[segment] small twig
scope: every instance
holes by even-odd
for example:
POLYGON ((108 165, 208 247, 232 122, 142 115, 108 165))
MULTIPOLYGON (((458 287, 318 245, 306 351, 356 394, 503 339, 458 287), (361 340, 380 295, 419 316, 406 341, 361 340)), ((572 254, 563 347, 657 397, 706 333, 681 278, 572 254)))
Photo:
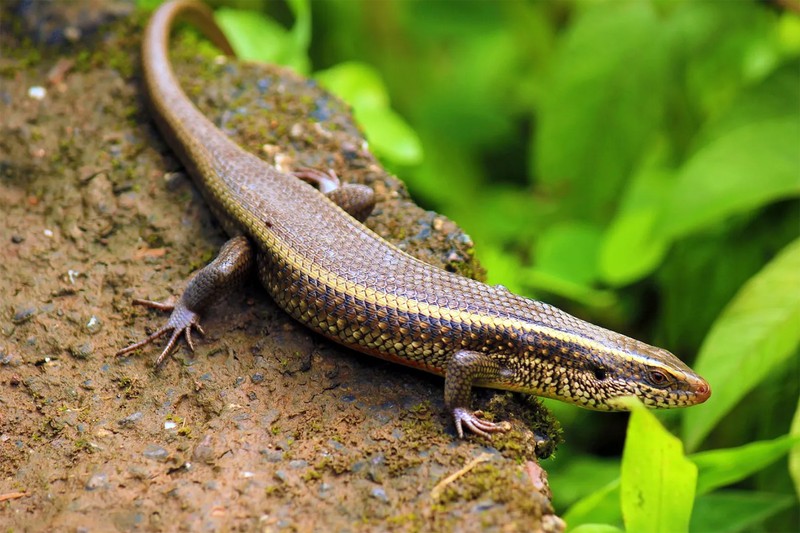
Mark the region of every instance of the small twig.
POLYGON ((482 453, 482 454, 468 462, 467 464, 456 472, 450 475, 438 483, 431 491, 431 498, 435 500, 440 496, 442 492, 447 486, 466 474, 479 464, 491 460, 492 455, 488 453, 482 453))
POLYGON ((12 492, 10 493, 0 494, 0 502, 22 498, 27 496, 30 494, 27 492, 12 492))

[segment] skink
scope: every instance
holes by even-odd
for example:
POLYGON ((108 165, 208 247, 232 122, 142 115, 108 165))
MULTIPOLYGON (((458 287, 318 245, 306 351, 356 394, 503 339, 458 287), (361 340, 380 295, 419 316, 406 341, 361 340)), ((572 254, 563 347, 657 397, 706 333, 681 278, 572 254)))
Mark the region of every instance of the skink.
POLYGON ((232 48, 204 5, 191 1, 179 0, 163 4, 153 15, 145 31, 142 50, 145 87, 158 128, 187 169, 231 239, 225 244, 217 258, 195 274, 175 306, 142 300, 137 302, 171 311, 167 324, 149 337, 118 352, 124 355, 159 337, 172 333, 155 366, 159 366, 183 334, 192 348, 192 333, 208 305, 254 270, 274 301, 298 322, 348 348, 445 377, 445 402, 460 437, 464 427, 481 436, 506 429, 506 424, 489 421, 469 408, 472 385, 530 393, 600 410, 619 410, 618 397, 634 396, 653 408, 683 407, 701 403, 710 396, 709 384, 669 352, 583 321, 552 306, 430 266, 386 242, 359 222, 371 209, 371 191, 362 186, 344 186, 323 192, 308 182, 330 183, 311 172, 286 175, 238 146, 196 108, 181 89, 168 58, 169 33, 176 18, 182 16, 194 23, 226 54, 233 55, 232 48))

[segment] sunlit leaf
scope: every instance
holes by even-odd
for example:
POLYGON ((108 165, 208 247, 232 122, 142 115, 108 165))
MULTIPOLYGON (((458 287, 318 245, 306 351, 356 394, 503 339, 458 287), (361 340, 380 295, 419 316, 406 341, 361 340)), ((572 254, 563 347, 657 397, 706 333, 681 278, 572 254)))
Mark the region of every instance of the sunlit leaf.
POLYGON ((418 163, 422 157, 422 144, 415 131, 395 112, 390 108, 388 94, 384 83, 379 73, 372 67, 364 63, 346 62, 315 74, 315 78, 326 88, 353 106, 354 115, 358 123, 363 127, 372 149, 377 153, 390 159, 396 163, 409 165, 418 163))
POLYGON ((800 238, 787 247, 743 287, 717 320, 705 340, 695 366, 697 371, 710 382, 712 390, 711 399, 704 404, 687 409, 684 416, 683 435, 689 449, 695 449, 719 420, 767 376, 778 368, 796 352, 800 336, 800 238))
POLYGON ((567 530, 571 533, 624 533, 622 529, 618 527, 610 525, 604 524, 584 524, 572 529, 567 530))
POLYGON ((745 491, 720 491, 698 497, 691 522, 691 531, 707 533, 735 533, 741 531, 763 531, 758 525, 764 520, 791 506, 794 502, 792 497, 787 495, 745 491))
POLYGON ((589 286, 598 279, 597 267, 599 248, 602 234, 600 228, 592 224, 574 221, 552 225, 543 232, 537 241, 535 249, 535 265, 537 269, 551 274, 580 285, 589 286))
POLYGON ((781 17, 778 27, 779 37, 779 41, 784 51, 789 55, 796 55, 800 54, 800 19, 793 13, 786 11, 781 17))
POLYGON ((590 307, 601 308, 613 306, 617 301, 614 292, 598 289, 572 281, 554 273, 527 267, 517 273, 521 285, 535 291, 542 291, 570 299, 590 307))
MULTIPOLYGON (((548 467, 550 487, 553 493, 553 505, 558 509, 566 508, 597 490, 597 487, 603 487, 613 480, 618 480, 620 471, 619 457, 609 458, 583 454, 569 455, 568 460, 560 461, 561 457, 557 457, 554 466, 551 461, 548 467)), ((567 427, 565 420, 553 413, 567 427)))
POLYGON ((355 108, 381 108, 389 105, 389 98, 385 84, 379 72, 368 64, 350 61, 342 63, 328 69, 316 72, 314 76, 320 83, 324 87, 343 99, 355 108))
POLYGON ((627 531, 676 533, 688 530, 694 498, 697 479, 697 466, 684 456, 682 442, 665 429, 651 412, 638 402, 630 402, 631 414, 622 462, 621 477, 621 496, 623 517, 627 531))
POLYGON ((480 257, 481 263, 487 271, 487 282, 494 285, 501 284, 511 291, 517 293, 523 292, 523 288, 519 283, 518 271, 521 266, 515 256, 504 254, 502 250, 490 245, 482 247, 480 257))
POLYGON ((384 156, 397 164, 412 165, 419 163, 422 158, 422 146, 419 138, 416 133, 401 116, 388 107, 381 108, 354 108, 354 115, 358 123, 362 125, 369 141, 371 149, 380 156, 384 156))
POLYGON ((275 21, 260 12, 226 8, 222 8, 214 12, 215 20, 220 26, 231 43, 238 57, 244 59, 289 66, 301 73, 306 73, 309 69, 309 63, 305 53, 305 49, 295 47, 301 43, 295 41, 291 33, 275 21))
MULTIPOLYGON (((795 442, 789 456, 789 472, 792 478, 798 500, 800 500, 800 442, 795 442)), ((798 398, 798 404, 796 408, 791 427, 790 434, 792 437, 800 439, 800 398, 798 398)))
POLYGON ((136 0, 136 5, 137 9, 143 10, 147 12, 155 10, 164 0, 136 0))
POLYGON ((763 469, 785 455, 793 445, 800 442, 800 436, 794 437, 787 435, 770 441, 761 441, 748 444, 735 448, 713 450, 694 454, 689 458, 698 466, 698 478, 697 493, 700 495, 708 493, 716 488, 732 484, 746 478, 763 469))
POLYGON ((310 44, 311 38, 311 11, 310 0, 287 0, 287 3, 291 9, 295 19, 295 23, 292 28, 291 33, 294 49, 306 53, 310 44))
POLYGON ((704 146, 746 125, 767 120, 786 118, 789 111, 796 107, 800 99, 800 61, 795 60, 785 64, 771 75, 759 83, 745 88, 737 95, 727 112, 705 125, 703 129, 694 141, 696 146, 704 146))
POLYGON ((729 107, 743 86, 764 76, 775 66, 779 52, 777 44, 771 37, 770 30, 774 23, 774 16, 768 11, 748 2, 686 2, 676 13, 670 25, 675 40, 673 46, 680 47, 689 59, 686 63, 681 79, 688 97, 704 116, 715 117, 729 107))
POLYGON ((676 238, 732 216, 780 199, 800 195, 800 151, 797 146, 800 135, 800 117, 795 113, 783 117, 751 123, 729 132, 700 149, 682 169, 656 227, 657 237, 676 238))
POLYGON ((620 207, 619 213, 606 231, 600 252, 599 267, 602 277, 605 281, 614 285, 622 285, 635 281, 648 274, 659 265, 668 248, 669 241, 655 237, 655 227, 664 197, 671 185, 672 173, 662 169, 648 169, 639 173, 630 183, 620 207))
POLYGON ((599 523, 621 525, 622 521, 620 506, 620 479, 618 478, 573 504, 564 514, 563 518, 571 528, 584 524, 594 524, 599 523))
POLYGON ((668 48, 659 45, 663 27, 651 5, 643 2, 615 2, 588 9, 570 28, 556 61, 553 76, 545 90, 538 116, 539 124, 534 154, 538 180, 553 190, 568 191, 564 199, 584 219, 602 219, 616 201, 621 187, 652 138, 661 118, 666 80, 668 48))

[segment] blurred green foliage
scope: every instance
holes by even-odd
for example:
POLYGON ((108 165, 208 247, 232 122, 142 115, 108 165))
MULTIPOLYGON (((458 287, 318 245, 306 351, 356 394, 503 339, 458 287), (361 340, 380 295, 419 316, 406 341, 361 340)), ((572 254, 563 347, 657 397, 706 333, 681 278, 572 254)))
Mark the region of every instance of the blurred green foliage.
POLYGON ((705 405, 655 416, 635 409, 622 453, 623 426, 618 415, 596 415, 552 402, 572 437, 548 466, 555 504, 575 531, 665 531, 796 531, 800 488, 800 201, 800 15, 783 1, 598 0, 430 2, 407 0, 269 3, 233 0, 217 12, 219 21, 246 57, 286 64, 316 79, 351 103, 375 153, 408 184, 416 200, 450 216, 471 233, 491 281, 559 305, 578 316, 673 350, 709 379, 714 394, 705 405), (662 428, 662 423, 682 436, 683 444, 662 428))

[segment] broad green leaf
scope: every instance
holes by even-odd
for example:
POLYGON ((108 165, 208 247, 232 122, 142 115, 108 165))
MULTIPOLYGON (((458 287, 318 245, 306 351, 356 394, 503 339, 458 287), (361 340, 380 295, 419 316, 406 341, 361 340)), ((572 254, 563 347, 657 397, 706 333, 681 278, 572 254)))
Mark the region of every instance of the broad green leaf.
POLYGON ((397 114, 389 106, 388 92, 380 75, 375 69, 365 63, 347 62, 315 74, 315 78, 326 88, 353 106, 354 115, 357 121, 363 128, 373 150, 399 164, 418 164, 422 158, 422 144, 415 131, 397 114))
POLYGON ((620 484, 620 479, 618 478, 578 501, 565 512, 562 517, 569 527, 576 527, 583 524, 592 524, 596 523, 617 524, 621 525, 622 519, 619 502, 620 484))
POLYGON ((601 239, 601 231, 597 226, 587 223, 572 221, 551 225, 540 235, 535 248, 535 267, 539 270, 561 278, 579 285, 589 286, 597 280, 598 276, 597 268, 599 248, 601 239))
POLYGON ((684 415, 683 435, 688 449, 695 449, 723 416, 727 413, 768 375, 779 367, 796 352, 800 338, 800 248, 800 237, 788 245, 766 266, 743 286, 712 327, 703 344, 695 366, 698 373, 706 378, 712 389, 712 397, 704 404, 687 409, 684 415))
POLYGON ((624 533, 624 531, 618 527, 606 524, 584 524, 572 529, 568 529, 568 532, 573 533, 624 533))
POLYGON ((613 292, 605 290, 595 289, 589 286, 574 282, 554 273, 539 270, 535 268, 524 268, 516 274, 520 280, 520 284, 535 291, 543 291, 570 299, 590 307, 599 308, 607 308, 616 304, 616 298, 613 292))
POLYGON ((688 531, 697 480, 697 467, 684 456, 682 442, 665 429, 653 414, 638 402, 628 402, 632 411, 622 458, 621 481, 621 504, 626 531, 676 533, 688 531))
POLYGON ((238 57, 244 59, 289 66, 301 73, 307 73, 310 65, 304 49, 297 48, 301 43, 294 38, 292 34, 279 24, 260 12, 226 8, 222 8, 214 12, 215 20, 221 27, 231 43, 238 57))
POLYGON ((341 63, 328 69, 316 72, 314 76, 321 85, 347 102, 355 108, 376 108, 387 107, 389 103, 388 92, 379 72, 368 64, 353 61, 341 63))
POLYGON ((691 531, 701 533, 735 533, 741 531, 763 531, 763 527, 758 527, 762 521, 790 507, 794 503, 792 497, 787 495, 744 491, 720 491, 698 497, 691 522, 691 531))
POLYGON ((147 12, 155 10, 164 0, 136 0, 136 8, 144 11, 147 12))
POLYGON ((409 165, 418 164, 422 159, 423 150, 421 142, 416 133, 401 116, 388 107, 380 108, 354 108, 354 116, 358 123, 362 125, 369 141, 371 149, 377 154, 391 160, 394 164, 409 165))
POLYGON ((778 29, 779 37, 779 41, 784 52, 788 55, 796 55, 800 54, 800 19, 793 13, 787 11, 781 16, 778 29))
POLYGON ((537 178, 549 189, 568 192, 564 199, 580 218, 599 221, 606 218, 608 210, 615 204, 621 187, 638 161, 642 151, 653 138, 662 117, 669 48, 660 45, 663 34, 661 22, 649 2, 615 2, 587 9, 570 28, 555 60, 552 78, 545 88, 538 116, 539 126, 533 151, 537 178))
POLYGON ((429 84, 425 93, 417 96, 415 122, 437 135, 447 132, 447 141, 466 149, 468 158, 480 149, 497 142, 517 142, 519 133, 515 128, 514 113, 524 112, 515 94, 519 80, 513 76, 525 58, 520 56, 519 42, 506 32, 499 32, 479 33, 469 40, 460 41, 449 56, 450 60, 444 63, 437 62, 428 73, 437 82, 429 84), (503 97, 498 96, 498 91, 505 93, 503 97))
POLYGON ((305 54, 307 53, 311 40, 311 11, 310 0, 288 0, 287 3, 291 9, 295 19, 295 23, 291 30, 291 34, 293 42, 292 48, 305 54))
MULTIPOLYGON (((471 213, 474 203, 479 200, 479 191, 484 169, 475 158, 465 157, 463 148, 429 131, 423 138, 423 146, 436 146, 435 150, 424 153, 424 163, 408 172, 408 183, 416 199, 422 199, 429 204, 447 206, 441 210, 450 217, 450 207, 455 206, 459 210, 471 213)), ((462 216, 456 217, 454 211, 452 217, 460 223, 464 223, 468 230, 474 233, 469 227, 469 223, 480 226, 480 220, 471 220, 462 216)))
MULTIPOLYGON (((786 118, 793 109, 797 109, 798 102, 800 102, 800 61, 794 60, 787 63, 761 82, 752 86, 747 87, 738 94, 727 112, 705 126, 694 142, 696 146, 704 146, 717 139, 746 125, 766 120, 786 118)), ((795 110, 795 116, 799 118, 795 110)))
POLYGON ((487 271, 487 281, 491 284, 501 284, 511 291, 518 294, 525 292, 525 288, 521 281, 521 277, 519 273, 522 267, 521 261, 516 255, 506 253, 492 242, 488 242, 479 248, 479 258, 481 263, 487 271))
POLYGON ((669 243, 666 239, 655 238, 655 227, 665 194, 669 189, 672 173, 662 169, 646 169, 635 176, 629 185, 618 214, 606 231, 600 252, 599 267, 602 278, 611 285, 623 285, 635 281, 648 274, 659 265, 667 251, 669 243))
POLYGON ((706 494, 717 488, 735 483, 750 476, 766 467, 785 455, 792 446, 800 442, 800 436, 793 438, 790 434, 770 441, 763 441, 755 442, 735 448, 713 450, 694 454, 689 458, 698 466, 698 480, 697 491, 698 495, 706 494))
POLYGON ((667 252, 669 241, 653 237, 654 229, 658 219, 658 210, 643 208, 624 213, 617 217, 610 227, 602 248, 600 263, 603 279, 612 285, 619 286, 631 283, 647 275, 659 265, 667 252))
MULTIPOLYGON (((799 220, 795 213, 800 203, 791 202, 755 219, 741 220, 737 224, 711 232, 698 233, 674 243, 663 263, 654 274, 660 287, 660 297, 656 338, 683 359, 694 362, 700 347, 724 309, 744 285, 763 268, 766 262, 796 237, 799 220)), ((781 431, 775 431, 766 435, 776 435, 781 431)))
POLYGON ((475 240, 476 244, 481 241, 481 246, 476 250, 480 253, 484 243, 516 243, 516 249, 527 249, 526 243, 534 242, 552 213, 553 207, 527 190, 522 190, 516 185, 495 183, 480 188, 468 196, 471 201, 450 206, 449 216, 460 223, 475 240))
POLYGON ((718 222, 733 215, 742 213, 781 199, 800 195, 800 150, 797 143, 800 138, 800 115, 795 113, 778 118, 768 119, 742 126, 721 136, 699 150, 684 166, 679 175, 669 199, 656 226, 656 237, 674 239, 718 222))
POLYGON ((681 73, 681 83, 690 103, 701 115, 714 117, 728 109, 742 87, 763 77, 775 66, 780 52, 770 32, 774 26, 774 16, 757 4, 746 2, 687 2, 675 14, 670 23, 673 38, 671 45, 680 49, 681 55, 687 59, 681 73))
MULTIPOLYGON (((789 455, 789 472, 793 482, 798 499, 800 501, 800 442, 796 441, 789 455)), ((800 398, 798 398, 798 403, 791 426, 790 435, 796 439, 800 439, 800 398)))
MULTIPOLYGON (((559 454, 553 461, 548 461, 549 482, 553 495, 553 505, 558 510, 567 508, 583 498, 596 491, 598 487, 606 486, 611 481, 618 480, 620 472, 619 458, 608 458, 576 453, 572 454, 560 449, 559 454), (562 457, 562 453, 569 454, 562 457)), ((557 417, 561 422, 566 423, 561 418, 557 417)))

